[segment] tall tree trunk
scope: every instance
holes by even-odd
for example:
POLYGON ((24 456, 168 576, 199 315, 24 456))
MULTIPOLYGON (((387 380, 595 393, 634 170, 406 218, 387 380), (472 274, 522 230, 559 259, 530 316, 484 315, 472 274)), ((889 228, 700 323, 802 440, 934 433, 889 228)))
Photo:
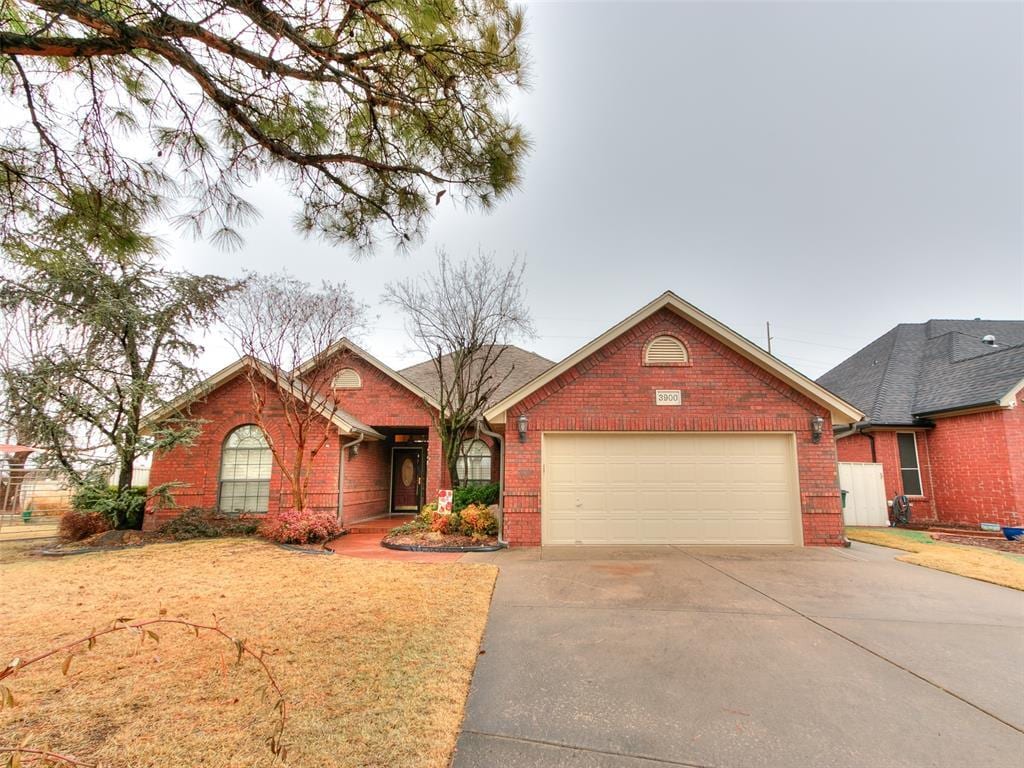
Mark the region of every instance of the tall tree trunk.
POLYGON ((132 486, 134 463, 133 458, 128 455, 122 455, 119 460, 119 465, 117 483, 117 490, 121 492, 129 490, 132 486))
POLYGON ((3 505, 3 510, 12 512, 17 510, 22 487, 26 472, 27 461, 31 452, 20 451, 13 453, 8 463, 9 477, 2 490, 0 501, 3 505))

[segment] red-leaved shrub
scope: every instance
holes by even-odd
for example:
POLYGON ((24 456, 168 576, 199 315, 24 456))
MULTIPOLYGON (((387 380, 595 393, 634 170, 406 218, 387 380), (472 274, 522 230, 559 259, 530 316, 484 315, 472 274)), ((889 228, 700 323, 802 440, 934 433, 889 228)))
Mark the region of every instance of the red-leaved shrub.
POLYGON ((305 544, 327 540, 340 534, 341 529, 334 514, 327 512, 289 510, 270 514, 264 519, 259 528, 259 534, 265 538, 280 543, 305 544))
POLYGON ((65 513, 61 518, 59 526, 59 536, 66 541, 79 541, 101 532, 109 530, 111 526, 107 518, 99 512, 82 512, 73 510, 65 513))
POLYGON ((461 511, 461 530, 464 535, 475 536, 496 535, 498 531, 498 524, 495 516, 488 507, 478 504, 470 504, 461 511))
POLYGON ((454 513, 446 514, 442 514, 435 512, 430 525, 431 530, 445 535, 457 532, 457 524, 459 521, 458 515, 454 513))

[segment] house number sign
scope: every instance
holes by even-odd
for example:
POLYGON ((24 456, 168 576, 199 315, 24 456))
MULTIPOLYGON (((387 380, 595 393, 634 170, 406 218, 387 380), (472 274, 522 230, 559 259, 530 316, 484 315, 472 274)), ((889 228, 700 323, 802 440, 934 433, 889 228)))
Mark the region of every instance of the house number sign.
POLYGON ((681 406, 682 402, 681 390, 656 390, 655 395, 655 404, 659 406, 681 406))

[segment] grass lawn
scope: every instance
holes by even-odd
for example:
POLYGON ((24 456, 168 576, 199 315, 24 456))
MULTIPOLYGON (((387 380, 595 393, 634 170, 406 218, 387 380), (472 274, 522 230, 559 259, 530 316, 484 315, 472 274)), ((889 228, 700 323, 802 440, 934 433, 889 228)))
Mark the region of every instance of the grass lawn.
MULTIPOLYGON (((236 539, 146 546, 137 550, 56 558, 28 558, 0 543, 0 667, 16 656, 25 658, 124 617, 139 619, 166 615, 209 624, 215 614, 229 633, 273 654, 267 659, 289 702, 288 763, 299 766, 447 766, 458 733, 497 570, 482 564, 414 564, 292 553, 255 540, 236 539)), ((207 768, 263 766, 273 762, 265 740, 276 720, 257 690, 267 682, 253 660, 236 667, 234 646, 210 633, 197 638, 183 628, 158 626, 159 644, 120 633, 99 639, 93 649, 73 659, 68 676, 61 675, 62 655, 7 678, 18 705, 0 712, 0 745, 13 745, 31 732, 31 747, 44 746, 107 766, 203 766, 207 768)))
POLYGON ((1016 555, 983 548, 936 541, 925 532, 894 528, 868 528, 846 527, 846 536, 852 540, 904 550, 910 554, 899 556, 899 560, 1024 591, 1024 559, 1016 555))

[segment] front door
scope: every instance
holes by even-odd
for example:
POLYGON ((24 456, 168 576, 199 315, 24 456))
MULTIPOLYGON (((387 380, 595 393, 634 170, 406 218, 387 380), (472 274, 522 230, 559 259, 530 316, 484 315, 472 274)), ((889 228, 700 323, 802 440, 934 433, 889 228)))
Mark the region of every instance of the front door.
POLYGON ((423 463, 423 451, 418 448, 397 448, 392 449, 392 512, 418 512, 420 505, 423 463))

